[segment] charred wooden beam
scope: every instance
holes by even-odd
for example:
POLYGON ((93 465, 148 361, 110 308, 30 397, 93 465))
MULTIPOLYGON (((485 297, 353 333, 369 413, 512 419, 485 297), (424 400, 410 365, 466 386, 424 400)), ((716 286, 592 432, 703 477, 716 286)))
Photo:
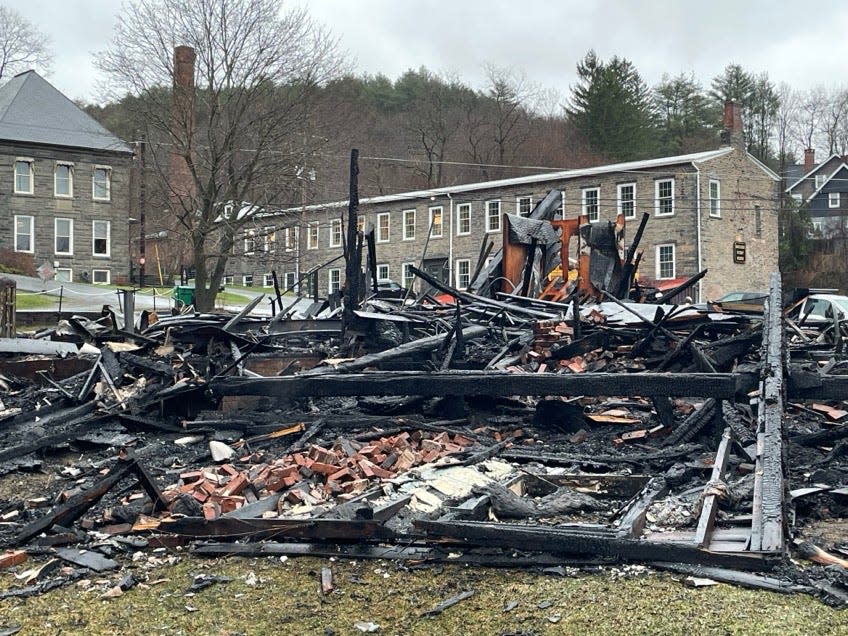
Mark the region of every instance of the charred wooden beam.
POLYGON ((751 551, 784 552, 784 492, 783 437, 782 420, 784 408, 783 358, 782 299, 780 274, 772 274, 770 293, 766 303, 764 314, 760 398, 757 427, 757 453, 755 474, 751 544, 751 551))
POLYGON ((701 511, 695 537, 695 545, 700 548, 708 547, 712 536, 718 507, 718 495, 715 487, 720 483, 728 462, 732 437, 730 428, 725 428, 716 456, 710 480, 706 485, 704 490, 701 511))
POLYGON ((664 477, 655 477, 650 479, 640 492, 628 503, 618 523, 619 531, 622 536, 630 537, 636 539, 642 536, 644 529, 647 511, 656 499, 668 493, 668 486, 664 477))
POLYGON ((463 521, 439 521, 417 520, 413 522, 415 528, 425 531, 429 537, 449 538, 465 544, 541 551, 569 555, 590 555, 624 561, 663 561, 681 563, 711 565, 744 570, 761 570, 774 566, 780 560, 768 554, 742 553, 722 553, 699 549, 692 545, 667 541, 648 541, 609 536, 553 526, 531 526, 516 524, 463 521))
POLYGON ((622 395, 666 396, 711 396, 715 398, 731 398, 735 392, 735 378, 733 374, 658 374, 650 373, 534 374, 506 373, 486 371, 447 371, 435 372, 400 371, 329 375, 308 375, 261 378, 230 377, 213 379, 208 385, 214 396, 249 395, 290 399, 302 397, 379 395, 470 396, 475 395, 498 396, 521 395, 599 396, 622 395))
POLYGON ((283 537, 297 539, 324 540, 363 540, 372 539, 387 540, 396 536, 393 531, 385 527, 382 522, 371 520, 351 520, 318 518, 310 519, 253 518, 249 519, 222 516, 215 520, 209 521, 201 517, 184 517, 163 522, 157 530, 181 536, 198 537, 227 537, 234 538, 247 537, 254 538, 283 537))

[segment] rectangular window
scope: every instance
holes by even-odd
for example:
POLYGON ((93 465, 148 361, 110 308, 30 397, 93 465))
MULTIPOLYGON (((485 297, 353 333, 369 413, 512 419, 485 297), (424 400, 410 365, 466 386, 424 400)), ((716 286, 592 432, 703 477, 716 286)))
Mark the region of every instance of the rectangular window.
POLYGON ((463 290, 469 286, 470 282, 471 269, 470 260, 466 259, 460 259, 456 261, 456 285, 458 289, 463 290))
POLYGON ((838 208, 840 205, 840 192, 830 192, 828 195, 828 208, 838 208))
POLYGON ((656 279, 671 279, 675 278, 675 246, 672 244, 666 244, 656 246, 656 279))
POLYGON ((234 285, 234 276, 232 275, 225 275, 223 278, 223 284, 226 286, 230 286, 234 285))
POLYGON ((376 242, 388 242, 390 238, 390 213, 381 213, 377 215, 377 227, 376 242))
POLYGON ((92 284, 101 284, 106 285, 110 284, 111 279, 111 275, 110 270, 106 269, 92 269, 92 284))
POLYGON ((414 283, 415 277, 411 270, 411 267, 414 266, 414 263, 408 262, 402 264, 402 283, 405 288, 410 289, 414 283))
POLYGON ((310 250, 318 249, 319 237, 319 224, 316 220, 316 222, 310 222, 307 227, 307 242, 306 247, 310 250))
POLYGON ((61 197, 69 198, 73 197, 73 164, 67 163, 57 163, 55 167, 54 178, 54 196, 61 197))
POLYGON ((443 208, 440 206, 429 208, 430 226, 431 230, 429 235, 433 238, 441 238, 443 235, 443 208))
POLYGON ((364 232, 365 224, 366 224, 366 220, 365 216, 361 215, 357 216, 357 232, 361 233, 364 232))
POLYGON ((56 268, 55 270, 54 281, 59 282, 73 282, 72 268, 56 268))
POLYGON ((717 180, 709 180, 709 216, 715 218, 720 218, 721 214, 720 203, 720 182, 717 180))
POLYGON ((655 181, 655 216, 670 216, 674 214, 674 179, 664 179, 655 181))
POLYGON ((416 218, 416 210, 412 209, 403 211, 403 240, 415 240, 416 218))
POLYGON ((532 197, 527 196, 523 197, 518 197, 516 204, 516 213, 521 216, 529 216, 532 209, 532 197))
POLYGON ((266 253, 271 253, 275 252, 276 246, 276 232, 274 226, 267 226, 262 228, 263 250, 266 253))
POLYGON ((14 243, 16 252, 21 252, 34 253, 34 217, 28 216, 16 215, 14 227, 14 243))
POLYGON ((823 186, 826 180, 826 175, 822 174, 817 174, 815 177, 815 188, 818 189, 822 186, 823 186))
POLYGON ((250 229, 251 230, 245 230, 244 235, 244 255, 250 255, 254 253, 256 245, 256 238, 254 230, 250 229))
POLYGON ((590 223, 599 222, 599 188, 584 188, 582 191, 582 214, 587 216, 590 223))
POLYGON ((498 232, 501 228, 500 200, 486 201, 486 232, 498 232))
POLYGON ((340 281, 340 269, 336 268, 328 269, 328 293, 332 294, 333 293, 339 291, 341 286, 340 281))
POLYGON ((109 257, 111 248, 110 245, 110 238, 111 226, 110 221, 98 220, 93 221, 92 236, 92 252, 94 256, 98 256, 109 257))
POLYGON ((331 220, 330 228, 329 247, 340 247, 342 244, 342 223, 340 219, 331 220))
POLYGON ((94 168, 93 179, 93 183, 92 196, 94 200, 109 201, 111 194, 111 168, 103 166, 99 166, 94 168))
POLYGON ((457 208, 457 235, 468 235, 471 231, 471 204, 466 203, 464 204, 459 204, 457 208))
POLYGON ((56 255, 73 255, 73 220, 68 218, 56 218, 54 222, 54 251, 56 255))
POLYGON ((636 217, 635 198, 635 183, 619 184, 617 187, 617 214, 623 215, 625 219, 633 219, 636 217))
POLYGON ((285 292, 290 291, 297 291, 297 282, 295 272, 286 272, 284 275, 284 283, 285 287, 283 291, 285 292))
POLYGON ((247 287, 252 287, 253 285, 253 277, 251 274, 247 274, 242 276, 242 286, 247 287))
POLYGON ((14 192, 21 194, 33 194, 33 160, 29 159, 19 159, 15 161, 15 171, 14 192))
POLYGON ((762 214, 760 205, 755 205, 755 238, 762 238, 762 214))
POLYGON ((284 237, 284 248, 286 252, 291 252, 296 250, 299 236, 299 227, 289 227, 285 228, 284 237))
POLYGON ((273 274, 271 273, 264 273, 263 276, 263 287, 268 288, 272 288, 273 286, 273 274))
POLYGON ((385 281, 390 280, 390 269, 388 264, 377 264, 377 277, 378 281, 385 281))

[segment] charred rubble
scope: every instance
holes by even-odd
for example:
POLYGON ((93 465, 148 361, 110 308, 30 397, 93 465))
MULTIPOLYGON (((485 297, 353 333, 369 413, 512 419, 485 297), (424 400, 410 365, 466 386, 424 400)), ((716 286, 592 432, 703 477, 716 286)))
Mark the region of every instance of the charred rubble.
POLYGON ((17 356, 6 346, 1 364, 0 474, 42 470, 56 474, 55 488, 0 502, 0 567, 20 567, 25 560, 70 565, 68 569, 42 568, 22 586, 0 596, 37 594, 87 572, 120 568, 121 560, 144 547, 188 547, 197 555, 296 555, 391 558, 420 565, 448 560, 483 566, 545 568, 636 562, 679 573, 781 592, 815 594, 838 606, 848 602, 847 543, 818 536, 816 524, 845 517, 848 500, 848 368, 839 334, 823 340, 784 321, 779 275, 763 308, 753 313, 667 302, 687 289, 675 290, 658 304, 631 302, 634 251, 618 262, 600 236, 585 237, 605 254, 602 261, 585 260, 585 280, 596 281, 595 294, 566 281, 550 282, 528 270, 550 256, 548 233, 519 220, 511 240, 523 241, 523 270, 508 249, 474 275, 482 282, 506 274, 528 281, 521 293, 458 290, 416 271, 433 289, 417 299, 386 300, 366 295, 352 307, 334 299, 266 320, 249 316, 187 313, 155 319, 142 331, 118 328, 112 315, 96 321, 73 318, 37 337, 45 351, 17 356))

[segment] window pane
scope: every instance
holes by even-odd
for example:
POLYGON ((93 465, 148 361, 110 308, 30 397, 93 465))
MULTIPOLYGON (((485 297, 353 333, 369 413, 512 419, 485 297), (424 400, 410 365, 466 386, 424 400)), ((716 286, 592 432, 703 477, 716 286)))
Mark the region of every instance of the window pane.
POLYGON ((108 199, 110 192, 110 171, 105 168, 95 168, 94 172, 93 187, 93 197, 97 199, 108 199))
POLYGON ((55 194, 59 196, 71 196, 71 166, 60 164, 56 166, 55 177, 55 194))

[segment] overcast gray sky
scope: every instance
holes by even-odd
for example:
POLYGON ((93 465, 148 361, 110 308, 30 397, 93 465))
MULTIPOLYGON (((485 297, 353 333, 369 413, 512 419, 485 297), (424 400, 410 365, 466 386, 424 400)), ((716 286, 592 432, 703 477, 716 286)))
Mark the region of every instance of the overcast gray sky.
MULTIPOLYGON (((630 59, 650 85, 656 83, 664 73, 692 72, 705 85, 731 61, 753 72, 767 71, 774 83, 786 82, 797 88, 848 84, 844 61, 848 56, 848 0, 819 0, 814 3, 755 0, 510 0, 292 0, 280 6, 306 6, 313 18, 326 25, 337 35, 354 62, 357 71, 396 77, 408 69, 423 66, 435 71, 451 73, 474 87, 482 87, 484 62, 515 69, 546 89, 557 89, 564 97, 575 80, 575 64, 592 47, 604 59, 616 54, 630 59)), ((72 99, 97 100, 95 85, 98 75, 93 63, 95 53, 109 46, 121 4, 114 0, 29 0, 14 7, 52 38, 55 61, 49 80, 72 99)))

